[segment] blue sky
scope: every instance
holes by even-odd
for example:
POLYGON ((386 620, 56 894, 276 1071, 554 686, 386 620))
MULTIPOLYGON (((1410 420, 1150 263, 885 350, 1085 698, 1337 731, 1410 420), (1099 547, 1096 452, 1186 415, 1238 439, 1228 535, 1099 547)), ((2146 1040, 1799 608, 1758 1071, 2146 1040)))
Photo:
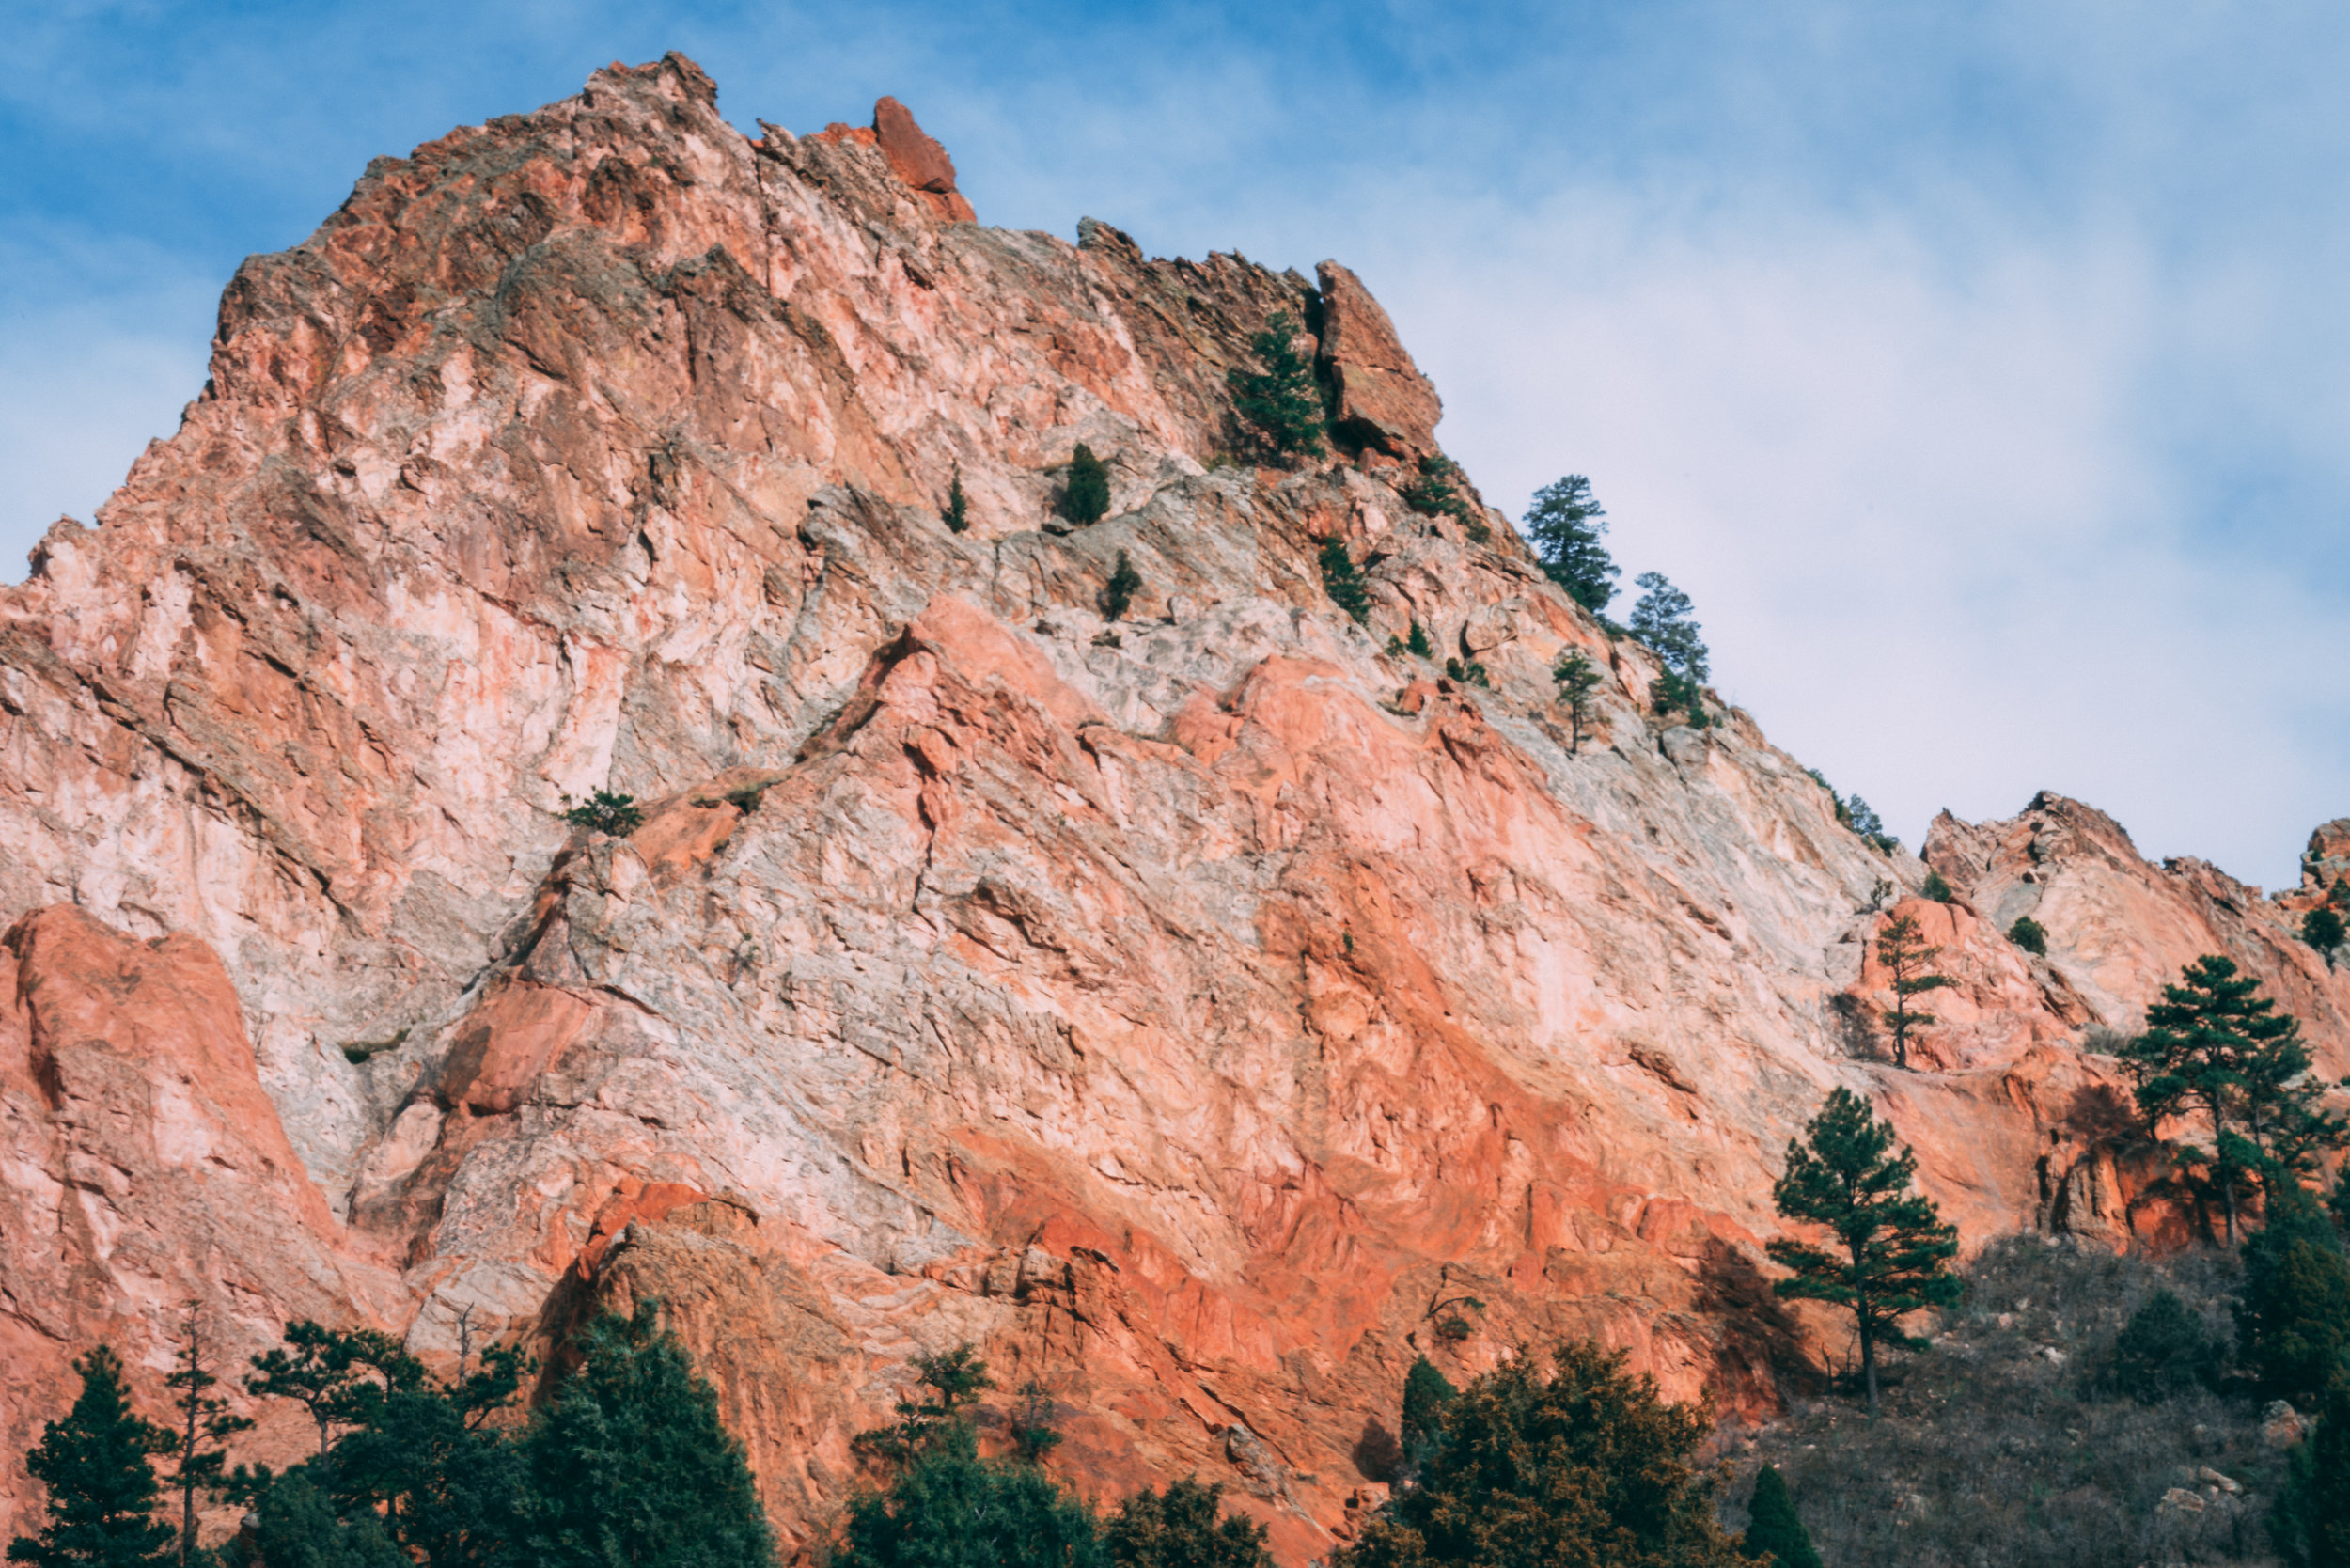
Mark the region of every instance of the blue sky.
POLYGON ((147 439, 166 434, 199 384, 217 292, 243 254, 293 244, 338 203, 368 158, 571 93, 597 65, 682 48, 712 71, 729 117, 811 130, 897 93, 951 149, 982 221, 1070 233, 1080 214, 1115 221, 1157 255, 1236 249, 1277 265, 1347 259, 1377 291, 1447 398, 1446 444, 1513 516, 1533 488, 1570 470, 1591 476, 1628 572, 1664 570, 1696 597, 1722 690, 1915 844, 1934 809, 2007 816, 2045 786, 2110 810, 2152 855, 2199 855, 2269 886, 2289 881, 2309 827, 2350 806, 2350 8, 2320 5, 1762 3, 1236 6, 102 3, 6 1, 0 122, 0 581, 60 511, 87 518, 147 439))

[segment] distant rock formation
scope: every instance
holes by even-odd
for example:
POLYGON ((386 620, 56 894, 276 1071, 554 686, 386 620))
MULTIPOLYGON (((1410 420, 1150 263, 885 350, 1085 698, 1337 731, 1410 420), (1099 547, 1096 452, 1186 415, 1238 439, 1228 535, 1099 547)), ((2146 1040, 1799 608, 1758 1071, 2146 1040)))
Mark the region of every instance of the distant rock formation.
MULTIPOLYGON (((2350 1071, 2350 982, 2292 940, 2293 911, 2196 863, 2149 867, 2105 818, 2045 795, 2013 823, 1938 823, 1924 851, 1956 899, 1920 902, 1925 863, 1879 854, 1838 824, 1828 794, 1736 711, 1708 731, 1663 728, 1646 708, 1656 662, 1552 588, 1508 530, 1412 512, 1395 488, 1436 447, 1437 397, 1353 274, 1154 259, 1091 220, 1078 243, 977 226, 946 154, 889 99, 868 130, 742 136, 689 60, 599 71, 579 96, 381 160, 309 241, 245 263, 225 294, 208 386, 99 516, 52 530, 30 579, 0 600, 0 1533, 26 1528, 23 1450, 70 1397, 69 1357, 109 1338, 155 1403, 181 1302, 197 1300, 240 1358, 298 1317, 384 1325, 445 1359, 460 1325, 543 1343, 593 1305, 656 1294, 720 1390, 785 1539, 802 1545, 857 1480, 854 1433, 886 1419, 914 1351, 979 1341, 1005 1389, 1041 1378, 1068 1419, 1056 1467, 1099 1496, 1192 1472, 1229 1483, 1291 1563, 1327 1552, 1367 1495, 1347 1456, 1421 1353, 1461 1381, 1527 1337, 1598 1335, 1683 1395, 1764 1411, 1835 1342, 1830 1320, 1778 1312, 1759 1261, 1785 1142, 1836 1084, 1889 1112, 1970 1244, 2017 1227, 2175 1233, 2110 1124, 2118 1079, 2095 1048, 2197 951, 2234 954, 2306 1018, 2327 1073, 2350 1071), (1303 322, 1332 397, 1338 449, 1290 470, 1237 463, 1228 378, 1273 313, 1303 322), (1882 984, 1862 948, 1888 907, 1919 914, 1953 976, 1914 1073, 1868 1058, 1882 984), (1080 529, 1054 519, 1060 470, 1082 441, 1110 464, 1110 516, 1080 529), (1548 671, 1572 648, 1607 676, 1572 755, 1548 671), (1368 628, 1331 608, 1316 556, 1335 537, 1364 570, 1368 628), (639 797, 642 826, 599 838, 561 813, 603 788, 639 797), (1143 580, 1115 629, 1099 594, 1120 558, 1143 580), (2044 960, 2002 934, 2027 908, 2049 930, 2044 960), (1438 644, 1434 664, 1385 651, 1417 621, 1438 644), (1465 1294, 1486 1304, 1457 1339, 1434 1309, 1465 1294), (1443 679, 1446 655, 1474 656, 1491 689, 1443 679), (959 472, 970 529, 938 517, 959 472)), ((248 1456, 296 1454, 303 1434, 275 1419, 248 1456)))

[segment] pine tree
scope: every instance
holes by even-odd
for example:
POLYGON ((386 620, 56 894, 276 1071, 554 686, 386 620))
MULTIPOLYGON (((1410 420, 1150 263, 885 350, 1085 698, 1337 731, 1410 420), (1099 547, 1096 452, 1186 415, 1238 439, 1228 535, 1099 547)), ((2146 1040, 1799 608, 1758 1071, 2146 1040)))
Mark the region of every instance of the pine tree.
POLYGON ((2217 1381, 2222 1347, 2206 1330, 2201 1319, 2172 1291, 2158 1290, 2136 1309, 2116 1340, 2107 1370, 2107 1381, 2117 1389, 2144 1403, 2154 1403, 2217 1381))
POLYGON ((2330 1221, 2309 1196, 2296 1187, 2274 1201, 2268 1224, 2244 1247, 2245 1281, 2234 1309, 2240 1357, 2267 1397, 2288 1399, 2306 1408, 2334 1382, 2350 1376, 2350 1261, 2345 1261, 2330 1221))
POLYGON ((1911 1034, 1936 1022, 1932 1015, 1910 1010, 1910 997, 1956 983, 1950 977, 1930 971, 1929 965, 1942 949, 1924 942, 1916 917, 1904 915, 1888 922, 1875 940, 1877 962, 1891 975, 1896 1005, 1889 1015, 1896 1064, 1906 1068, 1911 1034))
POLYGON ((1135 594, 1143 585, 1143 579, 1131 563, 1127 552, 1121 549, 1119 553, 1116 567, 1103 590, 1101 607, 1105 620, 1113 622, 1120 620, 1130 606, 1135 594))
POLYGON ((2271 1529, 2293 1568, 2350 1568, 2350 1380, 2338 1380, 2328 1388, 2322 1403, 2314 1431, 2289 1453, 2287 1481, 2272 1515, 2271 1529))
POLYGON ((1413 510, 1429 515, 1449 515, 1462 524, 1473 542, 1481 544, 1490 542, 1490 528, 1480 510, 1461 492, 1465 480, 1456 463, 1439 453, 1420 458, 1418 476, 1401 490, 1401 496, 1413 510))
POLYGON ((1414 1568, 1435 1564, 1620 1564, 1626 1568, 1744 1568, 1733 1544, 1715 1520, 1710 1497, 1691 1457, 1712 1431, 1711 1412, 1662 1402, 1653 1380, 1625 1374, 1622 1352, 1604 1352, 1595 1344, 1562 1342, 1554 1350, 1547 1378, 1536 1355, 1520 1355, 1474 1381, 1442 1408, 1440 1438, 1426 1446, 1417 1481, 1371 1519, 1358 1542, 1331 1554, 1331 1568, 1414 1568))
POLYGON ((720 1422, 714 1390, 694 1372, 684 1349, 658 1325, 658 1304, 645 1299, 628 1319, 607 1314, 591 1322, 575 1341, 583 1359, 521 1444, 530 1489, 525 1557, 543 1568, 771 1568, 773 1540, 741 1447, 720 1422))
POLYGON ((1569 709, 1571 724, 1571 752, 1578 752, 1594 695, 1604 680, 1581 650, 1571 650, 1561 654, 1552 672, 1559 691, 1559 700, 1569 709))
POLYGON ((1835 1234, 1842 1258, 1795 1239, 1776 1239, 1765 1245, 1769 1257, 1795 1273, 1773 1286, 1778 1296, 1826 1301, 1855 1312, 1870 1419, 1878 1412, 1876 1350, 1879 1341, 1910 1349, 1921 1345, 1899 1329, 1899 1319, 1931 1305, 1952 1305, 1958 1298, 1961 1284, 1946 1266, 1958 1250, 1956 1227, 1942 1222, 1932 1200, 1908 1191, 1916 1172, 1916 1153, 1906 1147, 1891 1157, 1892 1129, 1874 1119, 1865 1102, 1839 1087, 1806 1129, 1806 1138, 1788 1145, 1786 1171, 1773 1186, 1776 1207, 1782 1217, 1825 1226, 1835 1234))
POLYGON ((1660 716, 1680 710, 1684 715, 1690 728, 1700 729, 1708 729, 1710 718, 1704 704, 1702 688, 1696 681, 1675 670, 1668 669, 1650 683, 1650 696, 1653 708, 1660 716))
POLYGON ((855 1446, 893 1463, 903 1464, 926 1450, 950 1430, 969 1426, 969 1414, 983 1391, 995 1387, 974 1344, 966 1341, 936 1355, 917 1353, 910 1361, 916 1372, 920 1397, 897 1402, 898 1422, 859 1435, 855 1446))
POLYGON ((1354 562, 1342 539, 1333 536, 1323 542, 1318 558, 1325 591, 1333 603, 1359 624, 1367 624, 1371 606, 1370 599, 1359 570, 1354 562))
POLYGON ((1456 1397, 1457 1389, 1425 1356, 1416 1358, 1405 1378, 1399 1426, 1406 1468, 1415 1471, 1440 1430, 1444 1408, 1456 1397))
POLYGON ((1234 409, 1242 420, 1255 429, 1276 453, 1319 454, 1324 448, 1324 407, 1308 361, 1296 348, 1297 322, 1286 314, 1275 313, 1251 341, 1251 353, 1263 368, 1261 372, 1229 371, 1227 380, 1234 395, 1234 409))
POLYGON ((1920 889, 1921 896, 1937 902, 1948 903, 1954 902, 1956 895, 1950 884, 1939 870, 1930 869, 1920 889))
POLYGON ((1643 572, 1636 581, 1645 592, 1636 604, 1629 626, 1633 635, 1656 652, 1668 670, 1701 685, 1709 679, 1708 651, 1700 636, 1700 625, 1690 618, 1694 606, 1688 595, 1673 586, 1662 573, 1643 572))
POLYGON ((2151 1126, 2171 1117, 2201 1113, 2211 1123, 2212 1151, 2180 1151, 2182 1169, 2205 1160, 2223 1200, 2228 1242, 2234 1246, 2240 1233, 2239 1191, 2248 1178, 2275 1190, 2297 1181, 2314 1168, 2317 1153, 2350 1142, 2350 1129, 2322 1110, 2296 1018, 2277 1012, 2272 999, 2259 995, 2259 981, 2224 956, 2205 955, 2184 967, 2181 983, 2165 986, 2163 1000, 2147 1009, 2148 1030, 2123 1045, 2119 1054, 2136 1080, 2136 1103, 2151 1126))
POLYGON ((1593 616, 1602 615, 1618 591, 1613 581, 1622 572, 1600 541, 1606 531, 1606 511, 1593 496, 1588 478, 1571 474, 1536 492, 1525 519, 1524 530, 1544 572, 1593 616))
POLYGON ((1068 466, 1060 510, 1065 519, 1079 525, 1089 525, 1107 514, 1110 503, 1108 470, 1104 462, 1085 443, 1078 443, 1068 466))
POLYGON ((2345 925, 2342 916, 2329 905, 2322 905, 2306 912, 2300 932, 2304 942, 2321 952, 2330 954, 2342 946, 2345 938, 2345 925))
POLYGON ((958 463, 953 469, 948 500, 942 514, 942 520, 950 532, 960 534, 967 530, 969 525, 967 495, 962 483, 958 463))
POLYGON ((917 1455, 885 1492, 866 1494, 850 1502, 841 1542, 830 1559, 831 1568, 1102 1568, 1103 1553, 1094 1518, 1084 1503, 1066 1493, 1038 1466, 989 1463, 977 1455, 975 1435, 967 1423, 951 1422, 943 1429, 938 1443, 917 1455))
POLYGON ((270 1485, 252 1509, 256 1554, 265 1568, 414 1568, 410 1558, 400 1550, 375 1515, 363 1512, 347 1518, 341 1515, 299 1466, 270 1485))
POLYGON ((258 1396, 290 1398, 304 1405, 318 1427, 320 1452, 328 1450, 333 1428, 364 1426, 380 1412, 384 1396, 392 1389, 418 1388, 424 1380, 424 1367, 392 1337, 378 1330, 334 1331, 306 1320, 288 1325, 282 1334, 290 1350, 274 1349, 252 1358, 255 1374, 244 1378, 246 1391, 258 1396))
POLYGON ((1746 1558, 1759 1560, 1768 1556, 1778 1568, 1825 1568, 1796 1511, 1783 1478, 1775 1466, 1766 1465, 1758 1472, 1749 1503, 1749 1524, 1740 1542, 1740 1551, 1746 1558))
POLYGON ((173 1529, 154 1516, 160 1488, 149 1456, 172 1450, 172 1435, 132 1412, 122 1380, 122 1364, 110 1347, 101 1344, 73 1363, 82 1380, 81 1391, 66 1419, 45 1423, 41 1443, 26 1454, 26 1470, 46 1488, 46 1522, 37 1536, 15 1538, 8 1546, 6 1560, 44 1568, 164 1568, 172 1560, 173 1529))
POLYGON ((1405 650, 1413 656, 1423 659, 1433 658, 1433 647, 1422 625, 1415 619, 1410 624, 1408 636, 1405 641, 1405 650))
POLYGON ((1019 1401, 1010 1414, 1009 1432, 1025 1462, 1041 1465, 1049 1452, 1065 1439, 1058 1428, 1057 1406, 1050 1390, 1039 1380, 1031 1378, 1018 1388, 1019 1401))
POLYGON ((1102 1541, 1112 1568, 1274 1568, 1266 1544, 1267 1528, 1237 1513, 1219 1518, 1221 1484, 1204 1484, 1187 1477, 1169 1483, 1163 1495, 1147 1489, 1129 1497, 1117 1513, 1104 1523, 1102 1541))
POLYGON ((185 1303, 181 1340, 174 1370, 165 1384, 178 1394, 172 1404, 180 1413, 179 1428, 167 1451, 173 1465, 164 1479, 181 1497, 180 1557, 181 1568, 192 1568, 196 1544, 196 1492, 220 1488, 226 1479, 226 1439, 255 1425, 251 1419, 229 1413, 227 1402, 209 1393, 220 1382, 207 1364, 207 1345, 197 1302, 185 1303))

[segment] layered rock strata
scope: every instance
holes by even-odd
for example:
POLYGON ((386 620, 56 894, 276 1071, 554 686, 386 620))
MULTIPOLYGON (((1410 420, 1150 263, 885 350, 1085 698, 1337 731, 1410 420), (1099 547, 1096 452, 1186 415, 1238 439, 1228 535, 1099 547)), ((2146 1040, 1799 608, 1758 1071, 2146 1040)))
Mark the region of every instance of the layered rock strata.
POLYGON ((110 1337, 153 1390, 181 1303, 196 1301, 241 1357, 295 1316, 384 1325, 446 1356, 460 1325, 543 1341, 594 1303, 657 1294, 720 1388, 785 1538, 807 1544, 857 1478, 853 1435, 885 1419, 914 1351, 980 1341, 1003 1388, 1042 1380, 1068 1424, 1058 1466, 1099 1496, 1191 1471, 1227 1482, 1295 1562, 1327 1551, 1364 1497, 1349 1453, 1421 1352, 1466 1377, 1524 1338, 1589 1333, 1625 1347, 1673 1393, 1761 1409, 1817 1360, 1823 1325, 1772 1310, 1758 1259, 1783 1143, 1837 1083, 1869 1093, 1919 1146, 1927 1185, 1975 1239, 2034 1225, 2127 1236, 2136 1184, 2105 1122, 2116 1074, 2096 1048, 2197 951, 2234 952, 2305 1016, 2329 1073, 2350 1068, 2350 986, 2290 938, 2290 912, 2201 866, 2148 867, 2105 818, 2047 796, 2012 824, 1938 823, 1925 852, 1958 901, 1915 901, 1924 865, 1878 854, 1838 825, 1828 794, 1736 711, 1712 729, 1659 729, 1644 698, 1655 664, 1550 587, 1495 513, 1488 543, 1402 504, 1395 485, 1435 447, 1436 396, 1352 273, 1278 274, 1235 257, 1162 262, 1089 219, 1078 243, 977 226, 945 153, 890 100, 868 131, 738 133, 696 66, 603 71, 578 97, 380 160, 309 242, 244 265, 226 294, 208 386, 99 516, 54 528, 0 618, 0 1092, 10 1181, 0 1196, 0 1532, 24 1528, 23 1448, 66 1399, 72 1353, 110 1337), (1277 312, 1309 329, 1343 449, 1295 468, 1253 466, 1227 382, 1277 312), (1868 937, 1893 908, 1919 913, 1957 977, 1915 1072, 1872 1060, 1868 937), (1057 518, 1058 470, 1080 441, 1111 462, 1111 515, 1081 529, 1057 518), (1547 672, 1572 648, 1606 670, 1594 733, 1573 745, 1547 672), (1333 610, 1315 560, 1336 536, 1367 572, 1369 624, 1333 610), (570 826, 565 808, 608 787, 650 808, 622 837, 570 826), (1414 622, 1491 682, 1464 686, 1398 650, 1414 622), (1114 624, 1102 589, 1122 557, 1144 585, 1114 624), (2051 932, 2044 961, 2001 934, 2027 906, 2051 932), (967 533, 940 516, 955 475, 970 499, 967 533))

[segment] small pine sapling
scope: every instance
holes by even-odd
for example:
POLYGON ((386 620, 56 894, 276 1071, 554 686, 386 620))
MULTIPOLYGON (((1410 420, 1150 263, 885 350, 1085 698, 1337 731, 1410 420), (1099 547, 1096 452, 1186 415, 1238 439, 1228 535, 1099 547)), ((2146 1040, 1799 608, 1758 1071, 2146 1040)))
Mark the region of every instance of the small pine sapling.
POLYGON ((1571 753, 1579 753, 1593 698, 1604 679, 1581 650, 1571 650, 1561 654, 1552 672, 1559 693, 1559 700, 1569 711, 1571 729, 1571 753))
POLYGON ((1948 904, 1954 901, 1955 893, 1947 880, 1938 870, 1930 869, 1921 886, 1920 891, 1922 896, 1933 901, 1948 904))
POLYGON ((969 525, 967 495, 962 483, 959 463, 954 466, 948 500, 942 514, 942 520, 950 532, 958 534, 965 532, 969 525))
POLYGON ((2007 935, 2015 946, 2036 956, 2045 956, 2047 949, 2047 934, 2044 927, 2029 915, 2017 917, 2008 929, 2007 935))
POLYGON ((1022 1460, 1032 1465, 1041 1465, 1049 1452, 1065 1439, 1058 1428, 1058 1411, 1052 1393, 1042 1381, 1031 1378, 1018 1388, 1018 1401, 1010 1415, 1009 1429, 1022 1460))
POLYGON ((1324 407, 1308 358, 1296 350, 1297 322, 1286 314, 1275 313, 1251 341, 1251 353, 1263 368, 1261 372, 1228 371, 1228 382, 1234 395, 1234 411, 1277 454, 1318 455, 1324 448, 1324 407))
POLYGON ((1425 659, 1433 658, 1433 646, 1424 628, 1415 619, 1409 625, 1409 634, 1405 641, 1406 651, 1415 657, 1425 659))
POLYGON ((1143 579, 1131 563, 1127 552, 1121 549, 1118 555, 1116 566, 1102 593, 1100 604, 1105 620, 1113 622, 1121 619, 1132 603, 1135 594, 1143 585, 1143 579))
POLYGON ((1446 662, 1446 672, 1449 679, 1460 683, 1490 688, 1489 674, 1482 663, 1474 659, 1465 660, 1455 657, 1449 657, 1446 662))
POLYGON ((1491 542, 1491 529, 1475 505, 1460 491, 1465 479, 1457 464, 1439 453, 1421 458, 1418 474, 1400 494, 1413 510, 1428 515, 1449 515, 1461 524, 1473 541, 1481 544, 1491 542))
POLYGON ((1749 1504, 1749 1524, 1738 1545, 1745 1557, 1759 1560, 1768 1556, 1777 1568, 1824 1568, 1824 1563, 1800 1519, 1783 1477, 1776 1466, 1764 1465, 1757 1475, 1749 1504))
POLYGON ((643 824, 644 815, 642 808, 636 806, 633 795, 599 790, 586 803, 572 807, 562 813, 566 822, 602 835, 625 836, 643 824))
POLYGON ((1078 443, 1069 465, 1061 503, 1061 514, 1071 522, 1082 525, 1089 525, 1107 514, 1111 503, 1107 466, 1085 443, 1078 443))
POLYGON ((1910 997, 1956 983, 1950 977, 1930 971, 1930 964, 1942 948, 1924 942, 1917 917, 1905 915, 1888 922, 1874 941, 1877 961, 1891 976, 1895 1005, 1889 1016, 1896 1064, 1906 1068, 1910 1042, 1915 1032, 1935 1023, 1933 1016, 1910 1009, 1910 997))
POLYGON ((1370 598, 1360 572, 1352 558, 1342 539, 1334 536, 1324 541, 1320 549, 1319 564, 1325 591, 1333 603, 1358 624, 1367 624, 1371 607, 1370 598))

